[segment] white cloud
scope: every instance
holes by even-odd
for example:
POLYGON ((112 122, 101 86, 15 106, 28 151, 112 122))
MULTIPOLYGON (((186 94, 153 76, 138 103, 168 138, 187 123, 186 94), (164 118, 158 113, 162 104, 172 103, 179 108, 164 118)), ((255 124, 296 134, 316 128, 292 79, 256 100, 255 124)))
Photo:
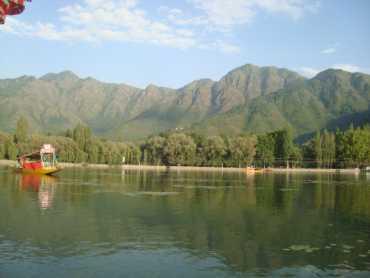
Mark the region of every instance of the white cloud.
POLYGON ((224 42, 225 41, 218 40, 220 41, 212 42, 214 43, 205 44, 198 46, 202 49, 210 50, 213 49, 217 49, 222 52, 226 54, 238 54, 242 51, 241 50, 238 46, 224 42))
POLYGON ((311 78, 317 75, 321 70, 319 69, 317 69, 309 67, 301 67, 298 71, 304 76, 308 78, 311 78))
POLYGON ((65 41, 71 42, 82 41, 93 42, 116 41, 146 43, 161 45, 182 49, 196 47, 199 43, 192 30, 184 28, 176 28, 160 21, 151 20, 147 15, 145 11, 138 8, 138 1, 134 0, 113 0, 109 1, 97 0, 84 0, 82 3, 69 5, 65 6, 59 10, 61 24, 44 23, 28 24, 13 18, 9 18, 5 28, 0 29, 0 31, 16 34, 22 36, 36 37, 48 40, 65 41))
POLYGON ((117 41, 149 43, 184 49, 196 46, 198 42, 191 30, 181 29, 176 29, 169 25, 159 21, 151 20, 145 11, 138 8, 138 1, 134 0, 109 1, 95 0, 85 0, 83 5, 76 4, 67 6, 60 9, 61 16, 61 20, 66 23, 69 27, 58 31, 60 39, 71 40, 78 40, 77 39, 89 41, 117 41))
POLYGON ((339 69, 350 72, 366 72, 366 69, 361 69, 361 67, 356 65, 348 64, 336 64, 332 66, 332 68, 337 69, 339 69))
POLYGON ((203 16, 187 17, 186 16, 182 10, 175 8, 170 8, 166 6, 161 6, 158 10, 161 15, 165 16, 165 17, 168 21, 169 22, 176 25, 181 25, 186 26, 184 25, 193 26, 203 26, 209 24, 209 22, 206 17, 203 16))
POLYGON ((229 54, 238 54, 242 51, 241 50, 239 47, 232 44, 227 43, 222 41, 218 41, 217 43, 216 41, 216 48, 220 49, 223 52, 229 54))
MULTIPOLYGON (((250 22, 254 19, 258 12, 278 13, 286 15, 296 20, 302 17, 307 12, 315 12, 319 6, 319 1, 297 0, 216 0, 188 0, 188 2, 193 4, 195 8, 203 12, 200 16, 187 19, 189 20, 181 19, 180 23, 186 23, 187 21, 191 24, 200 24, 202 23, 219 30, 229 30, 234 26, 239 25, 243 25, 250 22)), ((175 17, 177 23, 182 13, 177 13, 169 18, 175 17)))
POLYGON ((252 20, 259 11, 284 14, 296 19, 302 17, 305 12, 312 11, 313 4, 307 4, 310 0, 186 0, 193 9, 190 16, 178 8, 160 7, 158 11, 165 16, 160 19, 155 19, 145 10, 141 8, 139 0, 79 0, 72 4, 66 5, 59 9, 59 18, 54 22, 40 22, 32 24, 21 21, 19 19, 9 18, 7 24, 0 27, 0 31, 14 34, 24 37, 35 37, 48 40, 71 42, 88 42, 99 43, 110 41, 153 44, 182 49, 196 48, 201 49, 216 49, 224 53, 235 54, 240 52, 239 46, 232 44, 230 36, 223 34, 224 31, 231 32, 235 26, 246 24, 252 20))
POLYGON ((333 69, 338 69, 353 73, 356 72, 360 72, 370 74, 370 69, 368 68, 361 67, 357 65, 349 64, 334 64, 334 65, 324 68, 300 67, 298 70, 302 75, 308 78, 311 78, 315 76, 319 73, 325 70, 330 68, 333 69))
POLYGON ((269 12, 276 12, 286 14, 294 19, 298 19, 302 17, 306 12, 316 12, 320 5, 320 1, 292 0, 256 0, 259 7, 268 11, 269 12))
POLYGON ((338 50, 334 47, 332 47, 324 49, 319 53, 324 54, 332 54, 336 52, 338 50))

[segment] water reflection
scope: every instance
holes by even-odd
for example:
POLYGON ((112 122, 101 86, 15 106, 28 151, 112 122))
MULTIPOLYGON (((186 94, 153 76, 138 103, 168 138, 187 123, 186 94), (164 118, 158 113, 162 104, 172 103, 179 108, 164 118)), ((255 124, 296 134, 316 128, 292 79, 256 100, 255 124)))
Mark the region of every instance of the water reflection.
POLYGON ((20 187, 22 191, 28 191, 37 192, 38 196, 38 201, 40 208, 44 210, 48 209, 52 207, 56 188, 57 181, 58 181, 57 177, 47 175, 25 174, 20 174, 19 177, 20 183, 20 187))
MULTIPOLYGON (((107 276, 142 276, 153 271, 159 277, 173 277, 182 269, 182 277, 232 277, 248 275, 343 275, 370 275, 370 187, 366 176, 353 177, 336 175, 290 174, 245 176, 241 174, 145 172, 109 170, 100 171, 86 170, 66 170, 57 180, 23 176, 17 181, 21 186, 15 187, 14 175, 0 174, 0 264, 5 264, 12 271, 10 258, 15 254, 28 262, 44 262, 56 257, 60 263, 53 266, 62 268, 65 263, 94 271, 100 266, 105 269, 107 276), (39 206, 45 202, 48 213, 40 214, 39 206), (115 268, 115 264, 136 266, 131 268, 115 268), (33 197, 30 193, 37 192, 37 210, 33 197), (39 192, 47 192, 43 198, 39 192)), ((65 272, 61 277, 70 277, 71 273, 65 272)), ((45 269, 41 264, 37 267, 45 269)))

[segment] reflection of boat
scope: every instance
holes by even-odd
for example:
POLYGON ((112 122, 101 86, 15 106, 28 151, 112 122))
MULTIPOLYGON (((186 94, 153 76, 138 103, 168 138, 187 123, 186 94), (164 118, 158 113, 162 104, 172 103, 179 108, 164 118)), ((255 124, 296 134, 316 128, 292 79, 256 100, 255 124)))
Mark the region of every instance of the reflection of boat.
POLYGON ((62 169, 58 167, 55 153, 55 149, 49 144, 44 144, 40 151, 29 154, 23 155, 18 158, 18 169, 25 173, 29 173, 44 174, 49 175, 57 172, 62 169))
POLYGON ((30 191, 39 192, 41 186, 51 186, 56 184, 57 178, 53 176, 46 175, 28 174, 24 174, 20 175, 21 178, 20 183, 21 189, 25 191, 30 191))
POLYGON ((22 174, 21 176, 20 185, 22 191, 28 191, 37 192, 38 196, 38 200, 40 208, 47 209, 51 207, 53 203, 55 192, 55 185, 58 178, 51 176, 47 175, 27 174, 22 174))

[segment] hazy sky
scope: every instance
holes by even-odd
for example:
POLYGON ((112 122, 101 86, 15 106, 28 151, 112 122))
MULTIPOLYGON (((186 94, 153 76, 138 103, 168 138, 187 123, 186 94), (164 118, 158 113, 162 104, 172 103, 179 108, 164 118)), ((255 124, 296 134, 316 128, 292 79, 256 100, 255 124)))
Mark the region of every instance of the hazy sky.
POLYGON ((312 76, 319 71, 331 67, 341 68, 351 71, 360 71, 370 73, 370 1, 366 0, 196 0, 60 0, 56 1, 34 0, 22 15, 15 17, 8 17, 5 25, 0 26, 1 56, 0 78, 14 77, 26 74, 39 76, 49 72, 57 72, 70 69, 82 77, 91 76, 103 81, 118 82, 144 87, 151 83, 164 86, 179 87, 195 79, 204 78, 218 79, 232 69, 243 64, 250 63, 262 66, 273 65, 298 71, 307 76, 312 76))

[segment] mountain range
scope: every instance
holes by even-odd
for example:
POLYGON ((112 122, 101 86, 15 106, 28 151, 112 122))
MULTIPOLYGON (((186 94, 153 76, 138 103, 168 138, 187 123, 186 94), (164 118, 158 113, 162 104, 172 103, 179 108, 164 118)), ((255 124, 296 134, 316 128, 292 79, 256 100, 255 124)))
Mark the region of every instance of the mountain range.
POLYGON ((347 127, 350 123, 361 124, 369 121, 370 85, 370 76, 362 73, 351 73, 340 70, 327 69, 310 80, 293 71, 275 67, 263 67, 247 64, 230 72, 218 81, 207 79, 197 80, 179 89, 166 88, 150 85, 144 89, 122 84, 105 83, 91 78, 80 78, 72 72, 50 73, 38 78, 30 76, 0 80, 0 130, 12 132, 21 114, 27 118, 34 132, 44 132, 59 133, 80 123, 90 126, 95 134, 106 137, 118 137, 127 140, 142 139, 150 135, 173 129, 182 130, 190 130, 205 134, 223 134, 232 135, 246 132, 263 133, 290 126, 296 136, 303 137, 317 130, 326 128, 331 129, 347 127))

